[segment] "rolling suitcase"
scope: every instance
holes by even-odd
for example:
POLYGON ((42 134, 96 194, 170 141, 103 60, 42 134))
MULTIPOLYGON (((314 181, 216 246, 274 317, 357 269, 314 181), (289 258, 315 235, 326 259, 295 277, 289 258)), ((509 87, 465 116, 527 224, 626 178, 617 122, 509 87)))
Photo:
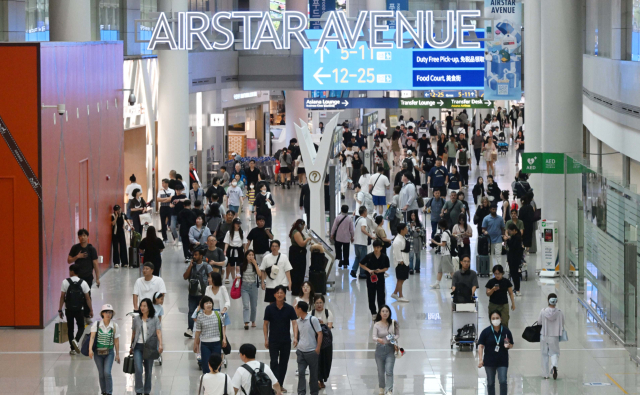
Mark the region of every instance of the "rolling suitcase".
POLYGON ((478 238, 477 248, 478 250, 478 255, 487 256, 490 254, 490 240, 488 236, 481 234, 478 238))
POLYGON ((129 265, 132 267, 136 268, 140 266, 140 256, 138 252, 138 248, 133 247, 129 247, 128 251, 129 265))
POLYGON ((476 258, 476 265, 477 275, 480 277, 485 276, 490 277, 491 273, 490 262, 490 257, 487 255, 477 255, 476 258))

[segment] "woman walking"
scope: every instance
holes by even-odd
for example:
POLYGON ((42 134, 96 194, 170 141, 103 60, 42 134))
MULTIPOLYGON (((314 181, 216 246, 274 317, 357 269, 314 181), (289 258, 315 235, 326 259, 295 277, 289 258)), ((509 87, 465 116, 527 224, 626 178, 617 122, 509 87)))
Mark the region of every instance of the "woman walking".
POLYGON ((522 261, 524 250, 520 231, 514 223, 511 223, 507 229, 503 238, 506 242, 507 248, 507 261, 511 277, 513 282, 515 295, 517 296, 521 296, 520 290, 521 274, 520 266, 522 261))
POLYGON ((162 253, 165 247, 163 241, 157 237, 155 226, 150 226, 147 230, 146 236, 140 243, 138 248, 140 253, 144 255, 144 263, 149 262, 153 263, 154 267, 153 275, 159 277, 162 264, 162 253))
POLYGON ((375 218, 376 227, 375 231, 376 239, 381 241, 383 244, 383 248, 382 252, 385 256, 387 254, 387 250, 391 245, 392 241, 387 236, 386 231, 383 226, 384 222, 383 216, 379 215, 375 218))
POLYGON ((201 366, 204 375, 210 372, 208 363, 206 363, 212 355, 218 355, 222 358, 222 348, 226 346, 226 327, 219 312, 213 310, 214 303, 211 297, 204 295, 199 304, 200 308, 195 327, 194 352, 201 355, 201 366))
POLYGON ((483 235, 482 228, 482 223, 484 218, 488 215, 490 215, 490 203, 488 197, 482 197, 482 202, 481 206, 476 209, 476 213, 474 215, 474 224, 476 224, 478 229, 478 235, 483 235))
POLYGON ((400 334, 399 325, 391 316, 391 309, 385 304, 380 310, 376 317, 373 329, 373 339, 376 343, 375 358, 378 372, 379 394, 392 395, 393 391, 393 374, 397 348, 396 344, 400 334))
POLYGON ((225 373, 221 373, 222 358, 217 354, 212 354, 207 361, 203 361, 202 363, 208 365, 208 373, 204 375, 202 381, 203 395, 230 395, 234 393, 234 389, 231 378, 225 373))
POLYGON ((507 376, 509 361, 508 350, 512 348, 514 344, 512 335, 509 329, 501 325, 501 315, 499 311, 496 311, 491 314, 491 325, 483 330, 478 341, 479 368, 485 367, 487 379, 487 395, 495 395, 495 377, 497 372, 500 389, 500 395, 507 395, 507 376))
POLYGON ((353 153, 353 158, 351 162, 353 170, 352 171, 352 179, 354 183, 358 182, 362 174, 361 169, 363 165, 363 162, 358 152, 353 153))
POLYGON ((242 297, 244 329, 249 330, 249 323, 251 323, 251 327, 256 327, 256 322, 258 294, 259 286, 260 270, 256 260, 254 251, 250 249, 245 254, 245 259, 240 268, 240 276, 242 280, 241 293, 242 297))
MULTIPOLYGON (((333 349, 332 344, 326 347, 321 349, 318 362, 318 384, 320 389, 325 388, 325 383, 328 379, 331 370, 333 349)), ((326 325, 330 330, 333 329, 333 322, 334 320, 333 315, 329 309, 325 307, 325 299, 323 295, 319 294, 314 296, 314 303, 312 307, 311 315, 317 317, 321 325, 326 325)))
POLYGON ((272 223, 272 216, 271 209, 275 204, 272 197, 270 192, 267 191, 267 185, 264 183, 259 184, 259 192, 256 197, 254 204, 256 214, 256 218, 261 215, 265 218, 265 229, 271 229, 272 223))
POLYGON ((229 276, 233 279, 235 279, 236 273, 236 267, 240 266, 244 260, 244 252, 247 241, 246 236, 241 227, 241 222, 239 218, 235 218, 232 223, 232 228, 227 233, 223 241, 224 243, 224 253, 228 260, 225 280, 226 285, 230 283, 229 276))
POLYGON ((525 142, 524 134, 522 130, 519 130, 515 139, 516 155, 516 165, 518 165, 523 152, 524 152, 525 146, 525 142))
POLYGON ((112 321, 114 310, 110 304, 103 305, 100 313, 102 320, 94 322, 91 328, 91 334, 89 346, 89 357, 94 359, 98 371, 101 394, 111 395, 113 392, 113 383, 111 371, 114 360, 120 364, 119 349, 119 341, 120 333, 118 325, 112 321), (96 353, 92 350, 96 344, 96 353))
POLYGON ((132 333, 130 353, 134 355, 135 375, 135 391, 137 395, 147 394, 151 393, 153 363, 157 356, 151 355, 151 358, 145 358, 145 348, 154 355, 157 346, 157 354, 163 354, 161 323, 155 315, 155 311, 151 299, 145 298, 140 302, 139 309, 139 315, 133 318, 132 327, 132 333), (143 379, 143 370, 144 372, 144 382, 143 379))
POLYGON ((452 231, 452 235, 457 238, 458 256, 467 256, 471 257, 470 240, 473 235, 472 227, 468 225, 466 216, 464 213, 459 215, 457 224, 453 227, 452 231))
POLYGON ((423 240, 426 234, 425 230, 420 221, 418 213, 412 211, 409 222, 409 231, 407 239, 411 239, 411 248, 409 254, 409 274, 420 273, 420 260, 423 244, 423 240))
POLYGON ((483 176, 482 178, 481 176, 477 178, 477 182, 472 191, 473 201, 473 203, 479 206, 481 205, 481 200, 480 202, 479 198, 481 199, 485 197, 486 195, 484 185, 483 176))
POLYGON ((495 169, 494 165, 497 160, 497 149, 493 139, 489 137, 486 143, 483 148, 484 156, 487 166, 487 175, 495 176, 495 169))
POLYGON ((223 318, 225 326, 229 326, 231 324, 228 310, 230 307, 230 300, 228 290, 222 283, 222 277, 220 273, 216 272, 209 272, 208 279, 209 284, 205 291, 205 295, 210 297, 214 303, 213 309, 221 314, 223 318))
POLYGON ((522 239, 523 244, 527 253, 528 253, 533 241, 535 225, 534 217, 535 215, 535 210, 532 204, 532 193, 526 195, 521 199, 522 205, 520 209, 517 217, 523 221, 524 229, 522 239))
POLYGON ((309 307, 309 311, 313 310, 313 305, 315 292, 312 284, 308 281, 304 281, 300 289, 299 295, 295 297, 293 305, 294 308, 300 301, 307 303, 309 307))
POLYGON ((542 325, 540 343, 541 348, 542 370, 544 379, 548 379, 550 373, 556 380, 558 372, 557 366, 560 352, 559 347, 560 338, 563 334, 565 321, 563 312, 556 307, 558 300, 556 293, 550 293, 548 296, 548 306, 540 311, 538 320, 538 324, 542 325), (551 361, 551 368, 548 366, 551 361))
POLYGON ((200 246, 206 246, 207 239, 211 234, 210 230, 206 225, 204 221, 204 216, 200 215, 196 217, 196 225, 193 225, 189 230, 188 236, 191 246, 192 250, 200 246))
POLYGON ((289 260, 292 266, 291 275, 291 291, 294 296, 300 294, 301 287, 306 273, 307 263, 307 245, 313 240, 310 238, 305 238, 303 233, 302 233, 305 228, 305 223, 302 219, 298 219, 294 223, 289 233, 289 236, 291 244, 289 248, 289 260))

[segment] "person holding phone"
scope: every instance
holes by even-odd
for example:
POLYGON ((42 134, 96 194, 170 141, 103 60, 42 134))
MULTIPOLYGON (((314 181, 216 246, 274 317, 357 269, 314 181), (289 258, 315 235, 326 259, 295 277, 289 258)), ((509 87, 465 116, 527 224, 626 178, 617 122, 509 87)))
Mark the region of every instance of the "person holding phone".
POLYGON ((486 293, 489 298, 489 303, 488 310, 490 315, 494 312, 499 312, 501 317, 502 326, 508 329, 509 317, 509 308, 508 295, 511 300, 511 310, 516 310, 515 300, 512 283, 508 279, 504 277, 504 270, 501 264, 493 267, 494 278, 488 281, 486 285, 486 293))
POLYGON ((385 304, 385 272, 390 268, 390 262, 388 256, 382 253, 383 247, 383 241, 378 239, 373 241, 373 252, 366 255, 364 259, 359 264, 361 269, 367 276, 366 280, 369 308, 372 315, 372 320, 376 319, 377 313, 385 304), (378 304, 378 308, 376 308, 376 300, 378 304))
MULTIPOLYGON (((68 255, 67 262, 71 265, 75 263, 77 266, 77 270, 76 275, 88 284, 89 289, 91 289, 94 279, 94 271, 97 288, 100 286, 100 272, 98 264, 98 256, 97 251, 92 245, 88 243, 89 233, 86 229, 82 228, 77 233, 79 243, 72 246, 68 255)), ((91 309, 90 306, 85 303, 83 309, 86 324, 91 324, 90 316, 89 313, 91 309)), ((89 296, 91 296, 91 292, 89 290, 89 296)))
POLYGON ((141 190, 136 188, 132 191, 133 198, 128 203, 131 214, 131 219, 133 223, 133 226, 136 231, 141 234, 142 232, 142 225, 140 221, 140 215, 146 212, 147 206, 146 201, 142 198, 142 194, 141 190))

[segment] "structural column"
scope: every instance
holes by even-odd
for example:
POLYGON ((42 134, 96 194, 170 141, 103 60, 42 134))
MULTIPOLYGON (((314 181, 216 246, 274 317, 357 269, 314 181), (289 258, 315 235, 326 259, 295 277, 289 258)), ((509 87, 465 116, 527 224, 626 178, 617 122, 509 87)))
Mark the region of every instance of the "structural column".
MULTIPOLYGON (((189 82, 188 51, 181 51, 159 50, 158 55, 159 78, 158 87, 158 179, 168 178, 170 170, 175 170, 182 175, 184 181, 189 178, 189 82)), ((188 10, 188 0, 158 0, 159 12, 183 12, 188 10)))
MULTIPOLYGON (((573 15, 581 9, 582 0, 564 0, 559 2, 543 1, 541 9, 541 48, 540 52, 529 52, 530 56, 541 54, 542 71, 541 75, 542 95, 542 151, 552 153, 578 153, 582 148, 582 99, 583 63, 581 39, 582 35, 582 18, 567 18, 567 15, 573 15)), ((564 175, 543 174, 542 182, 547 186, 543 191, 541 199, 535 199, 542 210, 542 218, 558 221, 559 256, 561 272, 565 271, 564 261, 565 251, 565 192, 566 188, 564 175)), ((530 121, 533 115, 527 111, 526 119, 530 121)))
POLYGON ((91 2, 87 0, 55 0, 49 2, 49 19, 50 41, 65 41, 82 42, 91 41, 91 2))
MULTIPOLYGON (((542 98, 541 67, 541 0, 527 0, 525 3, 524 24, 525 28, 524 37, 525 85, 524 83, 526 101, 525 110, 526 114, 525 141, 525 147, 527 152, 542 152, 542 98)), ((530 178, 530 182, 538 201, 543 194, 544 185, 542 182, 542 176, 538 174, 533 174, 530 178)))

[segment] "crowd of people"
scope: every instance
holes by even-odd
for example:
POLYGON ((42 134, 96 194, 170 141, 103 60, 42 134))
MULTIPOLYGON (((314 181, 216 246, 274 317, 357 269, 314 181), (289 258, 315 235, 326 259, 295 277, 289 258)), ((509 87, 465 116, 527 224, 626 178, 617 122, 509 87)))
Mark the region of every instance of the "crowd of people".
MULTIPOLYGON (((191 339, 201 367, 203 394, 252 393, 254 386, 271 387, 277 394, 287 392, 284 385, 292 345, 296 350, 299 395, 307 393, 306 370, 311 395, 324 388, 331 372, 333 315, 319 286, 307 274, 315 246, 304 218, 297 218, 286 235, 272 233, 272 210, 276 206, 269 183, 253 162, 237 162, 229 173, 224 165, 209 187, 204 189, 191 165, 188 184, 174 170, 161 183, 157 197, 160 231, 142 217, 148 209, 134 175, 126 191, 129 201, 125 214, 117 204, 111 216, 114 268, 136 265, 127 254, 126 228, 140 235, 136 253, 142 256, 142 274, 133 288, 132 334, 129 351, 135 367, 135 390, 138 395, 151 393, 153 363, 163 352, 162 322, 164 297, 167 291, 162 275, 162 253, 168 245, 181 247, 186 266, 183 277, 188 308, 185 337, 191 339), (264 346, 270 357, 269 365, 256 361, 256 345, 244 344, 238 348, 243 364, 232 378, 223 373, 230 350, 226 328, 241 317, 244 330, 257 328, 257 312, 264 307, 264 346), (242 298, 242 312, 231 311, 231 298, 242 298), (264 306, 258 307, 260 290, 264 296, 264 306), (242 223, 243 214, 249 214, 249 223, 242 223), (284 236, 288 250, 281 249, 284 236)), ((399 345, 401 322, 393 318, 386 293, 386 281, 396 281, 390 298, 400 303, 410 302, 402 287, 431 260, 437 278, 431 289, 450 289, 455 300, 472 301, 479 286, 476 271, 470 269, 472 255, 477 256, 476 270, 484 251, 471 252, 471 238, 477 236, 488 243, 491 265, 485 269, 494 275, 485 286, 491 325, 478 336, 480 367, 486 367, 489 393, 493 394, 497 372, 501 395, 506 393, 508 350, 515 345, 509 328, 509 311, 516 309, 516 297, 521 297, 520 274, 525 269, 537 219, 533 194, 525 174, 518 172, 510 191, 498 188, 494 167, 498 141, 513 145, 521 153, 524 149, 524 125, 514 135, 509 127, 518 121, 498 108, 497 115, 484 120, 485 128, 477 128, 470 140, 466 134, 474 128, 465 111, 456 118, 461 127, 454 131, 454 117, 446 116, 446 130, 441 132, 439 122, 399 118, 399 125, 388 135, 385 119, 375 135, 372 151, 374 170, 364 164, 367 141, 359 129, 354 133, 344 123, 343 146, 339 159, 343 174, 341 192, 352 196, 356 205, 343 204, 327 234, 334 246, 338 270, 347 269, 351 278, 365 280, 371 316, 380 394, 392 394, 394 362, 404 351, 399 345), (487 174, 478 178, 473 190, 469 191, 469 174, 473 167, 472 147, 477 169, 484 160, 487 174), (422 260, 428 253, 433 259, 422 260)), ((91 286, 101 284, 96 250, 88 243, 89 233, 83 228, 69 254, 69 278, 63 282, 59 314, 67 316, 71 354, 79 353, 84 324, 92 318, 91 286)), ((102 394, 112 394, 111 369, 114 360, 119 361, 119 326, 113 322, 114 309, 106 304, 91 327, 90 354, 98 367, 102 394)), ((557 377, 558 339, 564 327, 562 312, 556 308, 557 296, 551 294, 548 307, 541 312, 544 377, 557 377)), ((300 188, 300 208, 309 216, 309 189, 296 139, 279 153, 280 179, 278 185, 290 190, 295 174, 300 188)))

